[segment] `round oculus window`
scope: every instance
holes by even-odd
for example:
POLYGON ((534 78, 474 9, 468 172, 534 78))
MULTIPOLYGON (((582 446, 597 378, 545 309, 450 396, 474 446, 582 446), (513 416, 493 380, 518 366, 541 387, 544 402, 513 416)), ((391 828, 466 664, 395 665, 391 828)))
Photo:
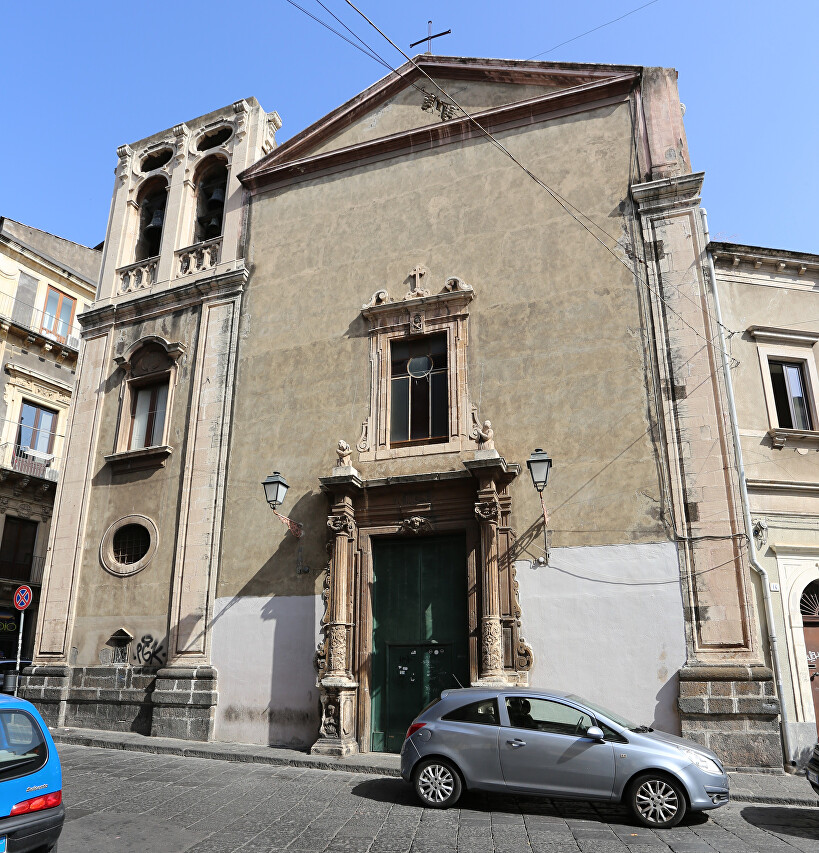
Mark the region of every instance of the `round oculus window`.
POLYGON ((103 537, 100 547, 100 561, 105 570, 115 575, 124 577, 138 573, 150 563, 156 551, 158 543, 158 533, 155 523, 147 516, 135 514, 121 518, 110 526, 103 537))
POLYGON ((431 371, 433 367, 432 359, 428 356, 416 356, 409 359, 407 367, 408 372, 413 378, 420 379, 426 377, 431 371))
POLYGON ((114 534, 112 544, 114 558, 119 564, 128 565, 136 563, 146 555, 150 547, 151 541, 150 534, 146 528, 139 524, 129 524, 118 529, 114 534))

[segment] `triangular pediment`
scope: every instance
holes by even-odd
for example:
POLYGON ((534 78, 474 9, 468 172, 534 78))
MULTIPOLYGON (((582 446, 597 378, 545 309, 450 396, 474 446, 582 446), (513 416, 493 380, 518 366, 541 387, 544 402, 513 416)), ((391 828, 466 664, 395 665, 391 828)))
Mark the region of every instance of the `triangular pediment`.
POLYGON ((414 134, 457 137, 459 124, 470 121, 456 106, 444 111, 448 101, 424 74, 428 75, 471 116, 509 122, 516 115, 589 104, 628 90, 639 75, 640 67, 463 58, 422 55, 405 64, 287 141, 241 174, 240 179, 250 188, 259 188, 267 183, 266 178, 282 173, 288 164, 302 174, 321 167, 326 159, 351 161, 371 155, 375 146, 396 151, 412 144, 414 134))

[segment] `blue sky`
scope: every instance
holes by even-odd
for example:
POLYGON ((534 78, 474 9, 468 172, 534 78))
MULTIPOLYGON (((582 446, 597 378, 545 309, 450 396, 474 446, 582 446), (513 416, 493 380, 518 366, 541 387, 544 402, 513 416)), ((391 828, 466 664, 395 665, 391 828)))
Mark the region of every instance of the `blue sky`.
MULTIPOLYGON (((283 141, 382 76, 380 66, 282 0, 237 0, 132 4, 46 1, 40 4, 4 3, 0 138, 0 214, 92 246, 104 238, 118 146, 254 94, 267 110, 277 109, 285 123, 277 138, 283 141)), ((816 162, 819 5, 815 0, 791 0, 777 4, 755 0, 658 0, 630 16, 543 55, 544 60, 671 66, 677 68, 693 168, 707 172, 703 196, 714 238, 819 253, 816 213, 819 185, 816 162)), ((404 49, 426 33, 429 17, 436 31, 452 28, 453 34, 435 42, 435 53, 526 59, 636 8, 648 0, 577 0, 573 3, 530 0, 500 3, 483 0, 441 0, 418 2, 361 0, 360 7, 404 49)), ((394 65, 403 59, 342 0, 322 1, 394 65)), ((298 0, 300 5, 331 21, 315 0, 298 0)))

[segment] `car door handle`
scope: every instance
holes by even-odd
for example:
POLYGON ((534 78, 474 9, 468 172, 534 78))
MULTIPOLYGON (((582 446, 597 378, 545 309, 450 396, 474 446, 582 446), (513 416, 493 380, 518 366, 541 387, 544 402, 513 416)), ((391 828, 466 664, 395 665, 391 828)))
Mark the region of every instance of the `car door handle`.
POLYGON ((518 748, 526 745, 526 742, 518 738, 512 740, 507 740, 507 744, 514 748, 518 748))

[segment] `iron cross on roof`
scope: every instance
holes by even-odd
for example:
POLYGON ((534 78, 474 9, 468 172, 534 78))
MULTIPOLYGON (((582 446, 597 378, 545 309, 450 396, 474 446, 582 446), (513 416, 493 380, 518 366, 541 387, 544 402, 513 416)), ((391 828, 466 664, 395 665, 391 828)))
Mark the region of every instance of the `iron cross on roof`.
POLYGON ((412 48, 426 41, 427 43, 427 54, 431 54, 431 42, 433 39, 452 33, 451 28, 445 31, 434 35, 432 33, 432 22, 431 19, 428 23, 428 35, 424 38, 413 43, 408 47, 412 48))

